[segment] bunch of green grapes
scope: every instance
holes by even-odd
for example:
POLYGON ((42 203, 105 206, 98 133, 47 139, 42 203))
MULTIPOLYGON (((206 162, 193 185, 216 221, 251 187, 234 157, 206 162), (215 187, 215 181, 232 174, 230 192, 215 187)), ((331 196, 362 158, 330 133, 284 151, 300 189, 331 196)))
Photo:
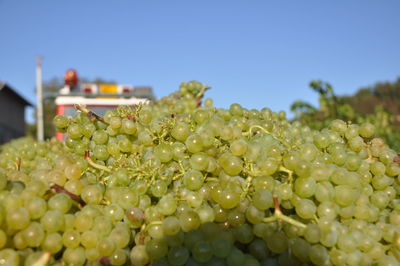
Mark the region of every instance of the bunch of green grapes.
POLYGON ((31 265, 42 260, 53 265, 310 265, 397 265, 400 258, 400 168, 398 155, 374 135, 375 128, 370 124, 355 125, 336 120, 319 132, 297 123, 290 123, 283 112, 275 113, 267 108, 261 110, 247 109, 238 104, 232 104, 229 109, 215 108, 209 98, 202 105, 199 100, 207 87, 197 81, 181 84, 179 92, 151 103, 132 107, 121 106, 100 117, 80 105, 75 117, 58 116, 53 120, 57 129, 66 134, 65 142, 36 143, 28 139, 11 143, 2 150, 0 164, 0 265, 31 265))

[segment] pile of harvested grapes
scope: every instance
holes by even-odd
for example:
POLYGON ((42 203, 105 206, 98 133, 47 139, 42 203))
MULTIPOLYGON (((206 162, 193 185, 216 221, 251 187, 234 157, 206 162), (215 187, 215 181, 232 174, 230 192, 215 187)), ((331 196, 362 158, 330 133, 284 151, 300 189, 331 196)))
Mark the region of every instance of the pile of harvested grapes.
POLYGON ((134 107, 121 106, 101 117, 82 106, 77 106, 77 115, 72 118, 58 116, 53 120, 57 130, 66 134, 65 141, 36 142, 31 139, 20 139, 2 146, 0 157, 0 265, 216 265, 243 266, 266 265, 400 265, 400 159, 397 154, 374 135, 374 127, 370 124, 355 125, 336 120, 326 129, 315 131, 298 123, 290 123, 283 112, 275 114, 267 108, 261 110, 247 109, 233 103, 228 110, 214 107, 211 99, 201 100, 208 87, 201 83, 192 81, 181 85, 179 91, 157 101, 134 107))

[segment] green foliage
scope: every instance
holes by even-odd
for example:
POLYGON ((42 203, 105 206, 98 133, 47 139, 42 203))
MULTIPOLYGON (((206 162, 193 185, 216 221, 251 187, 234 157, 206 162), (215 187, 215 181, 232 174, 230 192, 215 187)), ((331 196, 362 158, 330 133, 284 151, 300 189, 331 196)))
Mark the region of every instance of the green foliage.
POLYGON ((319 94, 319 108, 315 107, 308 103, 303 101, 296 101, 290 106, 295 115, 295 119, 315 129, 321 129, 329 125, 330 122, 335 119, 340 119, 349 123, 361 123, 368 122, 372 124, 376 127, 377 135, 382 138, 395 150, 400 151, 400 78, 393 83, 378 83, 372 87, 360 89, 354 96, 338 96, 334 93, 334 89, 329 83, 318 80, 310 82, 310 88, 319 94))

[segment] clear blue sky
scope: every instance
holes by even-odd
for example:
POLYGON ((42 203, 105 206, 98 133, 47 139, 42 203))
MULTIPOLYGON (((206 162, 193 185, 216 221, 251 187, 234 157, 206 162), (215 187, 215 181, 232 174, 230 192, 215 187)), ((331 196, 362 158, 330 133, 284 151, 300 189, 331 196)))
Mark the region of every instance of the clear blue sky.
POLYGON ((181 81, 198 80, 214 87, 207 95, 213 97, 216 107, 228 107, 231 103, 238 102, 248 108, 270 107, 273 111, 288 110, 294 100, 301 99, 317 104, 317 96, 307 86, 312 79, 322 79, 333 84, 338 94, 351 94, 361 87, 373 84, 378 81, 392 81, 400 76, 400 0, 356 0, 321 1, 317 0, 270 1, 266 0, 238 1, 209 0, 197 1, 150 1, 50 0, 0 0, 0 80, 6 81, 29 100, 35 103, 35 56, 40 55, 44 57, 43 76, 45 80, 57 76, 61 77, 68 68, 76 68, 81 76, 92 78, 99 77, 125 84, 152 86, 157 97, 164 96, 176 89, 181 81))

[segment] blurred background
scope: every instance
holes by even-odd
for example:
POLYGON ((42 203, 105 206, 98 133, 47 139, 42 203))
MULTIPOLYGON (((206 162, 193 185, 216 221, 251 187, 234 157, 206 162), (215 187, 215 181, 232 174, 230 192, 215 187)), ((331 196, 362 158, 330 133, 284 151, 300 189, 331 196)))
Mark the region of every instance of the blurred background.
MULTIPOLYGON (((64 73, 71 68, 77 70, 81 84, 127 84, 135 88, 146 88, 150 96, 158 99, 178 89, 182 81, 198 80, 212 87, 205 96, 213 98, 215 107, 227 108, 233 103, 240 103, 243 107, 259 109, 267 106, 274 111, 285 111, 289 119, 304 122, 315 128, 321 128, 335 118, 356 122, 371 121, 377 126, 380 135, 395 149, 400 150, 400 45, 400 2, 396 0, 378 1, 353 0, 349 1, 207 1, 115 1, 87 0, 54 1, 0 0, 0 137, 0 142, 26 134, 35 134, 36 72, 37 56, 42 57, 43 92, 57 92, 64 86, 64 73)), ((53 97, 44 100, 45 138, 54 136, 51 121, 57 110, 53 97)))

